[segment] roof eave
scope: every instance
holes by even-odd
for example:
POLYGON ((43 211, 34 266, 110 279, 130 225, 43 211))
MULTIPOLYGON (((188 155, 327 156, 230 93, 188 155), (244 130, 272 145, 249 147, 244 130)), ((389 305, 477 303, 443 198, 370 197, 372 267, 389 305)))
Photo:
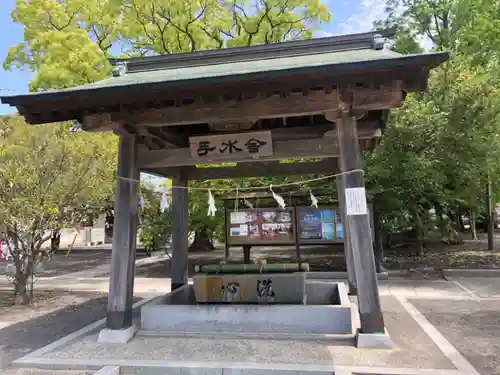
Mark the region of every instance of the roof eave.
POLYGON ((92 87, 87 89, 83 88, 75 90, 44 92, 33 94, 6 96, 0 97, 2 103, 19 108, 36 106, 48 101, 56 101, 60 99, 77 99, 90 94, 97 93, 101 95, 107 95, 125 90, 134 90, 170 88, 181 88, 192 85, 203 84, 241 82, 247 80, 253 80, 265 78, 274 78, 325 73, 333 74, 337 71, 342 74, 358 71, 367 71, 384 68, 389 69, 398 69, 416 67, 432 69, 449 59, 448 52, 436 52, 419 55, 404 55, 398 58, 380 59, 310 67, 305 67, 283 70, 269 71, 239 75, 219 76, 215 77, 191 79, 172 82, 139 83, 139 84, 104 87, 92 87))

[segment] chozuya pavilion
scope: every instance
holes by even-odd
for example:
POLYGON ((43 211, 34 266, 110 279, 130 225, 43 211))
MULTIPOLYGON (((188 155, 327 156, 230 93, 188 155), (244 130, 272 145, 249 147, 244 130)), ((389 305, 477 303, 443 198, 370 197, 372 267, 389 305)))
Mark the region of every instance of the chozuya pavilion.
POLYGON ((293 273, 249 273, 224 274, 223 269, 215 275, 198 272, 192 285, 188 284, 187 261, 188 238, 188 182, 192 180, 290 174, 333 174, 337 171, 346 172, 337 181, 345 231, 345 246, 350 288, 356 288, 360 325, 356 335, 358 347, 390 346, 381 309, 362 167, 362 150, 373 149, 379 142, 390 109, 401 107, 407 93, 425 90, 430 70, 447 60, 447 53, 400 55, 384 48, 386 34, 365 33, 360 34, 245 47, 111 61, 115 68, 112 77, 89 85, 50 91, 2 97, 2 102, 15 106, 29 124, 38 124, 74 120, 80 123, 84 131, 95 132, 112 131, 120 137, 119 146, 115 209, 115 223, 106 325, 98 337, 101 342, 128 342, 137 331, 132 312, 136 243, 139 171, 170 177, 173 181, 172 292, 142 306, 140 330, 183 331, 206 329, 216 333, 238 327, 237 332, 312 333, 352 333, 351 308, 343 283, 325 283, 307 279, 300 264, 293 273), (216 292, 201 304, 198 289, 229 282, 233 279, 252 283, 238 303, 221 304, 216 292), (255 301, 255 284, 262 285, 262 280, 273 281, 274 303, 262 305, 255 301), (292 158, 316 158, 320 161, 291 164, 279 161, 292 158), (215 164, 230 161, 236 166, 197 168, 201 164, 215 164), (202 324, 209 315, 211 320, 208 329, 202 324))

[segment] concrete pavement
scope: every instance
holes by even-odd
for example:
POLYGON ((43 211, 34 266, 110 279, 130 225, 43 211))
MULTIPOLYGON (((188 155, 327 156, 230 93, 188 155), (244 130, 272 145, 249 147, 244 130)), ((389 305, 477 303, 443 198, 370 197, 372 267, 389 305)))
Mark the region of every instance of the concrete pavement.
MULTIPOLYGON (((364 352, 361 359, 359 349, 348 349, 336 346, 329 348, 331 356, 336 364, 335 371, 345 370, 349 374, 408 374, 487 375, 500 375, 499 359, 500 355, 500 314, 500 299, 496 297, 498 280, 485 286, 478 280, 439 281, 391 279, 380 283, 381 298, 387 321, 387 325, 398 342, 398 349, 390 352, 364 352), (482 289, 473 289, 475 283, 482 285, 482 289), (471 289, 461 284, 467 284, 471 289)), ((154 361, 156 357, 167 358, 178 345, 185 346, 187 339, 161 338, 148 339, 139 337, 135 342, 137 348, 132 344, 128 344, 126 349, 127 353, 137 352, 141 361, 154 361), (144 352, 142 341, 147 341, 147 356, 144 352), (175 341, 177 345, 170 345, 175 341)), ((107 286, 107 278, 82 278, 78 280, 68 280, 62 285, 59 279, 40 280, 40 287, 58 284, 58 288, 69 288, 73 290, 105 290, 107 286)), ((105 357, 102 347, 96 346, 94 337, 90 337, 82 342, 74 342, 72 348, 61 349, 61 353, 78 357, 90 350, 96 350, 92 357, 97 361, 105 357)), ((170 279, 158 279, 136 278, 135 293, 166 293, 169 289, 170 279)), ((273 342, 265 351, 268 355, 270 351, 276 354, 279 343, 273 342)), ((112 358, 122 358, 125 348, 119 348, 112 358)), ((244 346, 253 343, 240 340, 240 344, 244 346)), ((301 345, 300 352, 305 344, 290 343, 285 344, 301 345)), ((313 348, 312 355, 320 349, 313 348)), ((258 345, 268 345, 259 341, 258 345)), ((183 364, 189 366, 189 360, 183 364)), ((196 351, 198 356, 203 351, 196 351)))

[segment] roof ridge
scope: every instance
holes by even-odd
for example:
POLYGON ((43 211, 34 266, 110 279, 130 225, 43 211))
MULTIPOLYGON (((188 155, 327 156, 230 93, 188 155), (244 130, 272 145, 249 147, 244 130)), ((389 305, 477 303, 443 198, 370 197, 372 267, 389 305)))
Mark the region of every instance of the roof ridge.
POLYGON ((350 50, 371 49, 379 50, 383 48, 385 38, 392 37, 394 33, 391 29, 364 33, 284 42, 280 43, 258 45, 245 47, 238 47, 190 52, 173 54, 124 59, 109 59, 110 63, 118 67, 126 65, 126 74, 148 71, 173 69, 183 67, 204 66, 235 62, 259 60, 287 57, 310 55, 350 50))

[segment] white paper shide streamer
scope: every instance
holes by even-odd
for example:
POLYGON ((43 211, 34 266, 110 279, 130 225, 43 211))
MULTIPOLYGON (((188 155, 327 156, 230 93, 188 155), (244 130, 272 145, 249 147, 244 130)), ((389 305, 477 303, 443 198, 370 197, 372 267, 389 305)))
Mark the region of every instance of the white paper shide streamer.
POLYGON ((160 212, 162 213, 166 212, 164 211, 169 208, 169 203, 167 193, 164 191, 161 196, 160 205, 160 212))
POLYGON ((143 196, 141 193, 139 200, 139 206, 140 206, 143 211, 145 207, 145 201, 143 196))
POLYGON ((252 209, 254 208, 253 204, 246 199, 244 199, 244 203, 248 208, 252 209))
POLYGON ((215 214, 217 210, 215 203, 215 200, 212 194, 211 190, 209 190, 208 195, 208 211, 207 215, 212 217, 216 215, 215 214))
POLYGON ((270 187, 270 191, 271 191, 273 197, 278 204, 281 209, 285 209, 286 205, 284 200, 282 196, 278 194, 275 193, 272 188, 272 184, 270 187))
POLYGON ((318 207, 318 199, 313 195, 312 191, 310 191, 310 195, 311 205, 309 206, 316 208, 318 207))

